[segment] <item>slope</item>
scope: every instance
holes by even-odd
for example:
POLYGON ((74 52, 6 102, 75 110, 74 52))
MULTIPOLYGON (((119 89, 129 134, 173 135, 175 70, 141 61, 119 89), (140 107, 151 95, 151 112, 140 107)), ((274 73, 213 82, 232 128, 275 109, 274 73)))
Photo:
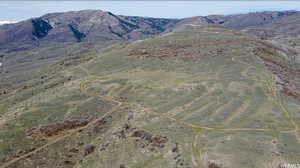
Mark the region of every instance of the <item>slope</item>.
MULTIPOLYGON (((1 167, 107 167, 204 167, 259 168, 274 164, 279 160, 292 162, 300 159, 299 118, 299 103, 291 97, 282 96, 278 79, 266 68, 263 60, 279 60, 283 58, 275 52, 268 52, 273 47, 237 31, 214 25, 190 26, 186 30, 173 32, 149 39, 139 41, 118 43, 90 54, 88 61, 69 65, 57 63, 38 72, 40 76, 47 74, 45 78, 36 78, 26 83, 26 87, 0 97, 1 118, 0 143, 1 167)), ((82 59, 88 57, 83 55, 82 59)))

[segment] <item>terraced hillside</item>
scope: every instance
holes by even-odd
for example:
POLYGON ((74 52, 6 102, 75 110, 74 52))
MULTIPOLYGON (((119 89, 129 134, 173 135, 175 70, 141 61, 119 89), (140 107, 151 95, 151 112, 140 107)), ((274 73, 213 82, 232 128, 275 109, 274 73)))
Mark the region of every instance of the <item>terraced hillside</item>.
POLYGON ((169 33, 149 39, 131 42, 117 43, 95 53, 90 53, 89 60, 82 63, 67 65, 58 63, 40 70, 39 77, 25 83, 23 87, 0 97, 1 120, 0 141, 0 168, 12 167, 71 167, 108 168, 112 167, 129 168, 147 167, 222 168, 249 168, 276 167, 281 161, 293 163, 300 159, 300 125, 299 102, 293 98, 282 94, 281 90, 280 79, 267 69, 263 60, 284 60, 275 49, 262 42, 236 31, 213 25, 207 26, 191 26, 186 30, 169 33))

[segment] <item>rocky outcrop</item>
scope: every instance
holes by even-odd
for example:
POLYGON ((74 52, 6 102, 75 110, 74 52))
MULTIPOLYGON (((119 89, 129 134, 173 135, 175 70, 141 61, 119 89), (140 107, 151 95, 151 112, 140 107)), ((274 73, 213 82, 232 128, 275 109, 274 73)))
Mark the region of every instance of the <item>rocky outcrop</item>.
POLYGON ((94 145, 88 144, 89 145, 85 145, 82 150, 82 155, 85 156, 86 156, 94 152, 96 147, 94 145))

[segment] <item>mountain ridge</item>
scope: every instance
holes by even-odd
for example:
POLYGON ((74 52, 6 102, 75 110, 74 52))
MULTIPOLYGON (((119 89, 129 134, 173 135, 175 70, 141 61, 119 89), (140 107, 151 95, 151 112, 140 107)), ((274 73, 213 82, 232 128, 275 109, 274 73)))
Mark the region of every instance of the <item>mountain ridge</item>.
MULTIPOLYGON (((27 35, 23 41, 28 41, 28 43, 33 43, 32 39, 39 38, 39 37, 29 37, 34 30, 34 25, 31 27, 29 22, 36 20, 45 21, 45 25, 49 21, 48 25, 61 30, 51 30, 55 33, 51 33, 49 38, 47 38, 49 44, 53 39, 61 39, 54 42, 71 42, 78 41, 78 39, 69 28, 62 28, 72 24, 76 27, 78 27, 76 31, 80 33, 79 29, 86 33, 92 33, 93 26, 102 25, 102 30, 103 29, 108 29, 101 32, 108 34, 108 37, 102 36, 108 40, 135 40, 147 37, 149 35, 156 35, 168 30, 169 29, 175 29, 186 24, 218 24, 223 25, 226 27, 237 29, 254 28, 259 28, 265 25, 278 21, 285 18, 289 18, 293 16, 299 16, 300 12, 296 11, 283 11, 279 12, 275 11, 267 12, 258 12, 245 14, 223 15, 219 15, 197 16, 188 18, 178 19, 154 18, 148 17, 130 16, 116 15, 109 12, 98 10, 83 10, 79 11, 61 12, 46 14, 42 16, 15 23, 22 31, 16 34, 17 38, 23 38, 27 35), (98 18, 103 18, 102 20, 98 18), (103 27, 103 25, 107 27, 103 27)), ((19 32, 14 29, 13 30, 9 30, 13 24, 3 25, 7 28, 0 27, 0 34, 9 34, 10 31, 19 32), (2 29, 8 29, 6 31, 2 29)), ((0 39, 0 44, 9 43, 12 39, 8 37, 4 39, 0 39)), ((94 37, 85 37, 93 41, 102 39, 98 36, 101 31, 96 34, 98 38, 94 37)), ((41 37, 45 38, 49 34, 48 33, 41 37)))

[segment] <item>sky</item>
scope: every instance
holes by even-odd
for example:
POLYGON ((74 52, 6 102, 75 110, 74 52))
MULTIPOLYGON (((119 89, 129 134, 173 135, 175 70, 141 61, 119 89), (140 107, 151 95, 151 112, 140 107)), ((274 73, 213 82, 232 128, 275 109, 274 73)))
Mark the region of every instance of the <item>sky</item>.
POLYGON ((161 17, 166 18, 182 18, 194 16, 202 16, 214 14, 234 14, 265 11, 299 10, 300 10, 300 1, 224 1, 218 0, 220 1, 43 1, 0 1, 0 21, 18 21, 28 19, 34 17, 38 17, 47 13, 56 12, 61 12, 78 10, 89 9, 98 9, 111 12, 117 14, 135 16, 161 17))

